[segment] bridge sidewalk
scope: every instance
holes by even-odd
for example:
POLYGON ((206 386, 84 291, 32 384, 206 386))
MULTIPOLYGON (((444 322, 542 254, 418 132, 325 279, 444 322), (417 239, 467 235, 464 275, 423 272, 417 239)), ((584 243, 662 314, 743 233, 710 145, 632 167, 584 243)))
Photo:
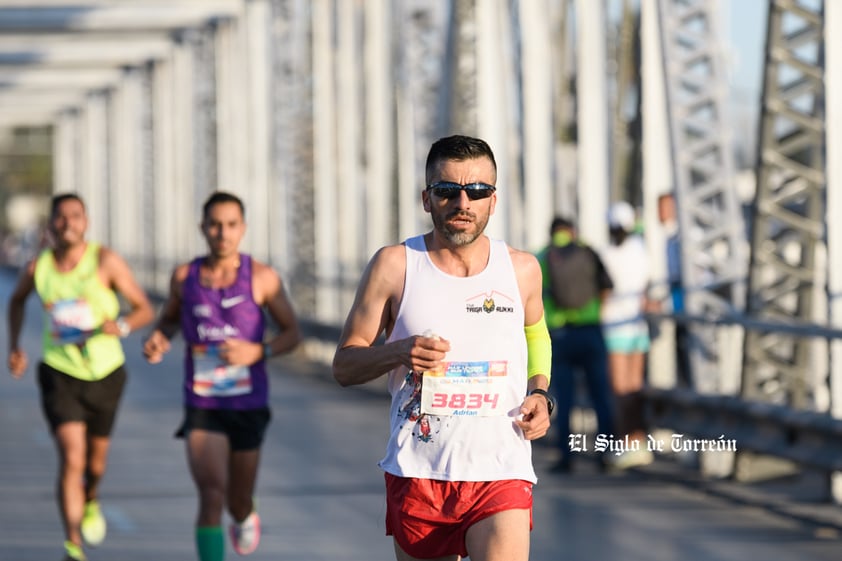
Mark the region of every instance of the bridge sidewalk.
MULTIPOLYGON (((557 453, 548 441, 537 442, 534 455, 539 479, 535 492, 531 561, 585 560, 660 561, 742 561, 753 558, 768 561, 838 561, 842 523, 838 507, 818 501, 805 482, 792 480, 756 485, 705 481, 675 461, 660 459, 646 468, 614 474, 600 474, 588 459, 576 463, 572 474, 561 476, 548 473, 557 453)), ((272 405, 275 413, 262 458, 258 493, 265 525, 261 547, 249 560, 367 561, 393 559, 391 541, 383 535, 383 477, 376 465, 385 444, 388 401, 381 384, 342 389, 331 379, 328 367, 296 357, 272 360, 272 405)), ((181 355, 178 345, 158 367, 147 366, 140 355, 141 334, 133 334, 126 342, 130 380, 115 432, 109 473, 103 483, 102 497, 110 535, 101 547, 88 551, 90 561, 195 560, 192 533, 196 498, 184 460, 183 444, 171 435, 181 416, 181 355)), ((55 452, 39 410, 36 384, 31 369, 24 380, 13 380, 5 373, 0 374, 0 561, 58 561, 62 536, 54 499, 55 452)), ((40 355, 37 322, 28 320, 24 343, 34 361, 40 355)), ((0 283, 0 300, 8 297, 8 284, 0 283)), ((37 302, 32 299, 31 318, 38 315, 37 302)), ((6 338, 5 321, 0 326, 0 340, 6 338)))

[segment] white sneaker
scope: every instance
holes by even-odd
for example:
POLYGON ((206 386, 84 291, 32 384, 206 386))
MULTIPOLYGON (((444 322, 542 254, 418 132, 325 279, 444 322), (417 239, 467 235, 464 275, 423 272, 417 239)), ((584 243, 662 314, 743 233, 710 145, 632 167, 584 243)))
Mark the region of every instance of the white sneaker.
POLYGON ((248 555, 256 550, 260 541, 261 527, 259 515, 253 511, 246 519, 239 523, 232 523, 229 528, 229 534, 234 550, 241 555, 248 555))

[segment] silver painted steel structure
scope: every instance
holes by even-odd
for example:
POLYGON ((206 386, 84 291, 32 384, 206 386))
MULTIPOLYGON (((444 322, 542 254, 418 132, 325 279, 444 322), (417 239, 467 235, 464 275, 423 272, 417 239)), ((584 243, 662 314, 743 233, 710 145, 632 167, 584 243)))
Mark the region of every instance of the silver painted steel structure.
POLYGON ((0 127, 51 126, 55 133, 56 190, 78 190, 91 205, 91 235, 123 251, 152 290, 165 291, 171 266, 202 249, 196 227, 200 203, 211 189, 222 188, 239 193, 247 203, 249 227, 245 247, 283 271, 304 317, 333 325, 343 317, 365 264, 376 249, 428 227, 420 202, 426 149, 437 137, 457 132, 488 137, 499 157, 500 206, 489 232, 531 251, 543 245, 551 215, 574 198, 552 183, 564 161, 556 156, 560 142, 552 126, 558 110, 550 42, 555 23, 566 14, 568 0, 541 0, 517 5, 501 0, 463 0, 431 3, 418 0, 354 2, 334 0, 120 0, 0 0, 0 127))
MULTIPOLYGON (((777 0, 770 3, 757 172, 758 179, 751 238, 752 246, 747 313, 758 318, 827 323, 825 243, 826 229, 825 121, 823 1, 801 2, 790 0, 777 0)), ((772 331, 749 333, 746 339, 742 395, 746 398, 777 403, 799 408, 828 410, 826 348, 821 341, 790 337, 772 331), (818 373, 814 380, 809 373, 818 373)))
MULTIPOLYGON (((681 239, 681 269, 687 314, 713 317, 742 310, 746 269, 745 236, 742 217, 734 186, 734 166, 730 143, 726 135, 725 86, 716 13, 708 0, 659 0, 660 33, 675 193, 678 209, 678 222, 681 239)), ((704 393, 726 391, 737 386, 733 378, 722 372, 721 346, 713 329, 697 323, 690 325, 690 361, 695 389, 704 393)))
MULTIPOLYGON (((669 300, 669 291, 666 252, 666 235, 657 211, 658 197, 673 189, 673 179, 668 118, 666 107, 662 49, 660 36, 657 0, 642 0, 640 7, 641 77, 641 115, 642 137, 641 156, 644 223, 653 284, 652 297, 662 301, 669 300)), ((657 388, 674 388, 679 380, 676 366, 675 323, 663 322, 659 326, 660 336, 653 339, 649 354, 648 383, 657 388)))
MULTIPOLYGON (((49 126, 54 132, 55 191, 77 190, 89 201, 92 234, 127 255, 142 282, 155 291, 165 291, 173 265, 204 249, 197 231, 199 205, 212 189, 238 192, 247 204, 247 250, 281 270, 302 317, 335 328, 345 315, 364 265, 380 246, 398 242, 430 225, 420 205, 426 149, 437 137, 457 132, 488 138, 498 157, 499 205, 488 232, 530 251, 544 245, 553 213, 576 216, 587 238, 598 245, 606 236, 605 212, 612 174, 608 138, 611 129, 606 44, 608 5, 604 0, 365 0, 0 0, 0 127, 49 126), (567 134, 574 118, 570 90, 575 75, 579 149, 567 134), (572 20, 576 22, 578 50, 574 48, 572 20)), ((662 253, 654 211, 657 194, 673 188, 677 194, 688 313, 714 318, 744 312, 746 277, 750 296, 746 309, 760 318, 827 322, 827 275, 839 286, 839 250, 825 229, 832 209, 824 200, 824 78, 823 5, 819 0, 775 0, 771 3, 758 188, 750 273, 723 106, 723 80, 714 0, 640 0, 644 31, 644 94, 644 210, 650 251, 662 253), (827 248, 831 266, 820 259, 827 248)), ((778 333, 749 334, 744 349, 743 396, 824 410, 829 407, 827 348, 778 333)), ((693 369, 699 392, 732 393, 739 384, 733 357, 723 356, 741 333, 694 324, 693 369)), ((661 370, 649 378, 662 388, 675 384, 675 375, 661 370)), ((839 416, 842 383, 837 380, 832 404, 839 416)), ((650 374, 662 365, 654 346, 650 374)), ((838 290, 829 303, 839 309, 838 290)))
MULTIPOLYGON (((842 221, 835 219, 834 209, 842 208, 842 159, 830 158, 827 162, 826 234, 828 242, 828 307, 831 327, 842 328, 842 221)), ((825 89, 826 97, 834 99, 842 95, 842 42, 829 40, 833 37, 837 37, 842 30, 842 4, 835 2, 825 6, 824 18, 825 22, 825 89)), ((830 363, 829 367, 830 413, 834 418, 842 418, 842 338, 830 341, 830 363)), ((826 108, 826 131, 825 140, 827 153, 836 154, 842 152, 842 108, 837 104, 829 104, 826 108)), ((834 473, 831 477, 831 491, 836 502, 842 502, 842 473, 834 473)))

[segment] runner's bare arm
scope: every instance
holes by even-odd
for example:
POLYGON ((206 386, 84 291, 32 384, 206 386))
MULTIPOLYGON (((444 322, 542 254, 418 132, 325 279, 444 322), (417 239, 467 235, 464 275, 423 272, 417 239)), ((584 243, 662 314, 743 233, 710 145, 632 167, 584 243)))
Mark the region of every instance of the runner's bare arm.
POLYGON ((269 315, 276 324, 279 330, 278 334, 264 343, 237 339, 230 339, 220 346, 220 355, 228 364, 250 365, 270 356, 286 353, 294 349, 301 340, 300 328, 291 303, 287 296, 281 279, 277 272, 266 264, 252 260, 252 289, 255 302, 262 307, 266 307, 269 315))
POLYGON ((34 280, 35 260, 32 260, 21 273, 9 300, 7 313, 9 338, 9 346, 8 367, 13 377, 19 378, 25 373, 28 363, 27 353, 19 347, 19 340, 25 314, 25 302, 27 298, 35 288, 34 280))
POLYGON ((524 325, 528 326, 539 322, 544 313, 542 293, 542 276, 540 265, 536 257, 529 253, 510 248, 510 253, 515 271, 522 301, 524 306, 524 325))
POLYGON ((275 270, 264 264, 256 262, 254 270, 254 280, 261 296, 259 303, 267 308, 269 315, 277 325, 279 332, 276 336, 266 341, 268 354, 272 356, 292 351, 301 342, 301 334, 299 324, 292 304, 287 294, 281 277, 275 270))
POLYGON ((164 355, 170 348, 170 340, 180 329, 181 297, 183 283, 189 270, 189 264, 182 264, 175 269, 171 277, 169 295, 162 309, 154 329, 144 343, 143 353, 149 363, 159 363, 164 355))
POLYGON ((395 367, 403 365, 412 370, 427 370, 435 368, 441 361, 450 347, 447 341, 430 337, 414 336, 387 344, 375 345, 376 339, 385 332, 387 336, 393 327, 403 290, 406 266, 405 250, 403 244, 383 248, 376 253, 364 272, 353 304, 343 329, 333 363, 334 378, 343 386, 362 384, 379 377, 395 367))
MULTIPOLYGON (((130 268, 124 259, 116 252, 103 246, 100 252, 100 269, 103 280, 126 300, 131 308, 130 312, 121 318, 132 332, 149 324, 154 318, 153 310, 146 294, 137 282, 130 268)), ((121 330, 116 320, 107 320, 102 327, 102 331, 107 334, 121 336, 121 330)))
MULTIPOLYGON (((524 326, 530 326, 540 322, 543 316, 542 279, 540 265, 535 257, 528 253, 511 249, 510 251, 518 282, 524 307, 524 326)), ((550 428, 550 419, 547 401, 543 394, 526 395, 521 406, 522 419, 516 422, 523 432, 526 440, 533 440, 545 436, 550 428)), ((549 376, 538 374, 528 379, 527 394, 536 389, 547 390, 549 386, 549 376)))

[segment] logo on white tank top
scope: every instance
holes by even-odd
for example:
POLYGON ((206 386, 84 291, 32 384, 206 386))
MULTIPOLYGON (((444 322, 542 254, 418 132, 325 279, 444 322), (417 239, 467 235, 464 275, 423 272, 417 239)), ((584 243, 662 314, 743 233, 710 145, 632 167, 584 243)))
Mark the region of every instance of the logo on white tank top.
POLYGON ((466 311, 469 313, 514 313, 514 300, 508 296, 495 290, 488 293, 481 293, 466 299, 466 311))

